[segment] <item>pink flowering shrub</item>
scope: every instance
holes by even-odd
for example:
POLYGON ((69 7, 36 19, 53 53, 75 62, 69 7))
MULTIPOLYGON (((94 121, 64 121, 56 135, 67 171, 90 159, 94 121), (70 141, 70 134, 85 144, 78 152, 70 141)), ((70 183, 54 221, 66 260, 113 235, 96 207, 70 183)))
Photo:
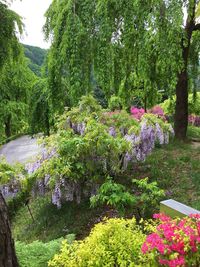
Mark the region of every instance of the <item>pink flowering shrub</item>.
POLYGON ((188 118, 189 125, 190 124, 194 126, 199 127, 200 127, 200 116, 193 115, 189 115, 188 118))
POLYGON ((142 246, 142 251, 144 254, 151 253, 156 256, 159 263, 161 265, 172 267, 188 266, 192 267, 193 266, 197 267, 200 266, 200 214, 191 215, 190 217, 186 217, 182 219, 173 219, 163 214, 154 214, 154 218, 159 220, 160 224, 156 228, 155 232, 147 236, 146 240, 142 246))
POLYGON ((154 106, 154 107, 148 110, 148 114, 149 113, 156 115, 160 118, 164 120, 165 122, 166 118, 163 110, 160 106, 154 106))
POLYGON ((131 107, 130 111, 132 116, 133 117, 138 120, 140 120, 144 114, 145 112, 145 110, 143 108, 131 107))
MULTIPOLYGON (((132 106, 130 110, 132 117, 133 117, 139 121, 140 121, 142 117, 145 113, 145 110, 142 108, 138 108, 133 106, 133 108, 132 106)), ((149 113, 153 114, 162 119, 165 121, 166 121, 166 119, 163 109, 159 106, 154 106, 154 107, 148 110, 147 113, 149 113)))

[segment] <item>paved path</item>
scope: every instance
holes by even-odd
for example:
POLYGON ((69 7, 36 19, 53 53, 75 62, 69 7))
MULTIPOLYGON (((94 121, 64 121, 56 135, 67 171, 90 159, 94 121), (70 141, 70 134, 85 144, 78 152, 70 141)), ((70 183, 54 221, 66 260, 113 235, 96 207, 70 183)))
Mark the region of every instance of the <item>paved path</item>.
POLYGON ((32 139, 30 136, 26 135, 19 138, 4 145, 0 148, 0 156, 2 155, 6 157, 7 161, 11 164, 15 163, 16 162, 24 163, 35 158, 40 151, 41 149, 39 145, 37 143, 36 139, 32 139))

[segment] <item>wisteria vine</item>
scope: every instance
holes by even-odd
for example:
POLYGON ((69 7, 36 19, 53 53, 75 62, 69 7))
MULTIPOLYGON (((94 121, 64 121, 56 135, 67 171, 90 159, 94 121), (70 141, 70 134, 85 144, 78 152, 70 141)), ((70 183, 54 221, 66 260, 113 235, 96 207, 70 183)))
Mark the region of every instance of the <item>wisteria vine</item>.
POLYGON ((139 121, 124 111, 106 112, 98 107, 91 107, 81 110, 82 104, 79 108, 75 108, 63 115, 58 128, 58 132, 46 141, 49 145, 44 147, 40 156, 35 162, 27 163, 25 169, 29 177, 34 177, 35 181, 34 185, 32 189, 32 194, 36 194, 43 195, 50 191, 52 192, 52 203, 60 208, 63 201, 75 201, 80 204, 82 197, 90 197, 96 194, 103 178, 105 179, 107 175, 115 176, 126 171, 138 161, 144 161, 154 148, 156 144, 163 145, 169 143, 170 137, 174 134, 172 126, 154 114, 143 114, 139 121))

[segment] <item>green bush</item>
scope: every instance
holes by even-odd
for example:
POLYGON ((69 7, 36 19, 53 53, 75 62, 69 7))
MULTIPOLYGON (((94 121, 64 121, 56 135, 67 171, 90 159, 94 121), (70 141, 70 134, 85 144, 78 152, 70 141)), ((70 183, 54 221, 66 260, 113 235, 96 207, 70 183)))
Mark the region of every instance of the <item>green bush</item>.
POLYGON ((120 97, 113 95, 109 100, 108 106, 111 111, 117 110, 121 110, 122 108, 122 99, 121 101, 120 97))
POLYGON ((118 266, 122 267, 141 266, 148 266, 149 259, 141 253, 141 246, 145 239, 145 236, 142 232, 140 228, 136 224, 135 218, 127 220, 123 219, 110 219, 96 225, 88 237, 82 241, 76 241, 70 246, 67 242, 63 241, 62 247, 60 253, 54 256, 54 259, 49 262, 49 267, 111 267, 118 266))
POLYGON ((121 184, 114 183, 112 179, 109 176, 107 180, 104 184, 102 184, 98 191, 98 194, 90 198, 91 206, 95 207, 99 205, 104 205, 106 204, 115 208, 118 210, 119 214, 124 215, 125 209, 127 207, 136 208, 139 213, 139 217, 149 214, 157 208, 159 202, 165 195, 164 191, 158 187, 156 182, 149 182, 147 177, 139 180, 135 179, 132 181, 135 185, 130 192, 126 187, 121 184), (133 194, 132 190, 133 191, 138 194, 133 194))
MULTIPOLYGON (((197 92, 195 97, 194 98, 193 94, 189 94, 188 102, 188 106, 189 114, 191 114, 200 115, 200 92, 197 92)), ((176 101, 175 95, 172 99, 168 99, 166 100, 161 104, 160 105, 164 111, 165 114, 169 115, 173 115, 175 112, 175 99, 176 101)))
MULTIPOLYGON (((49 242, 48 243, 44 243, 39 241, 35 241, 29 244, 17 241, 16 244, 16 251, 19 262, 20 267, 44 267, 48 266, 48 261, 53 258, 54 254, 58 252, 60 248, 62 240, 64 239, 60 238, 49 242)), ((66 242, 70 243, 74 239, 74 235, 69 235, 66 242)))

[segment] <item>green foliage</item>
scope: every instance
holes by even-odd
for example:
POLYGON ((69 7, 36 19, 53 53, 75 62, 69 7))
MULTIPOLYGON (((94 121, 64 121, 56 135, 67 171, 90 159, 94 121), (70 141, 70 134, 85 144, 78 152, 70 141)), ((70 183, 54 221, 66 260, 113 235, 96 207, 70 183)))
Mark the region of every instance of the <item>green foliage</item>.
POLYGON ((33 63, 41 67, 43 65, 45 58, 47 55, 47 50, 45 49, 41 49, 43 48, 27 45, 23 44, 25 45, 23 45, 25 49, 25 56, 29 58, 31 61, 33 63))
POLYGON ((123 215, 125 210, 125 207, 131 207, 135 205, 136 203, 136 197, 132 194, 127 191, 125 187, 121 184, 114 183, 111 179, 108 179, 100 188, 97 195, 94 196, 90 198, 92 208, 93 207, 95 207, 99 205, 103 205, 105 204, 111 206, 115 208, 119 211, 121 215, 123 215))
POLYGON ((164 190, 162 190, 158 187, 157 182, 148 183, 148 178, 144 178, 139 180, 134 178, 133 183, 137 186, 130 188, 131 192, 127 190, 127 188, 121 184, 114 183, 110 178, 103 184, 101 186, 98 191, 98 194, 90 198, 92 208, 98 205, 108 205, 113 207, 117 209, 121 215, 124 215, 125 209, 129 207, 137 208, 139 212, 139 216, 145 216, 150 215, 151 217, 152 212, 158 208, 158 204, 161 199, 165 196, 164 190))
POLYGON ((13 165, 8 164, 5 158, 0 157, 0 185, 3 185, 8 184, 13 181, 15 180, 19 180, 23 172, 23 166, 19 164, 13 165))
MULTIPOLYGON (((45 243, 44 243, 40 241, 35 241, 29 244, 28 244, 18 241, 15 243, 16 251, 19 262, 20 267, 47 267, 48 265, 48 261, 53 258, 54 254, 58 253, 62 242, 64 238, 60 238, 60 239, 49 241, 51 242, 45 243)), ((69 239, 71 239, 71 236, 69 236, 69 239)))
POLYGON ((1 12, 0 21, 0 26, 1 24, 0 33, 0 71, 5 63, 14 58, 17 58, 21 48, 17 37, 16 32, 19 31, 19 33, 22 33, 22 24, 20 16, 18 15, 13 11, 9 9, 7 5, 8 4, 5 0, 4 3, 0 2, 0 14, 1 12))
POLYGON ((6 138, 4 137, 8 138, 12 135, 15 135, 25 130, 27 126, 27 112, 26 114, 27 108, 28 90, 29 90, 32 77, 25 61, 23 57, 22 48, 20 44, 16 33, 22 34, 23 28, 20 16, 13 11, 8 8, 9 1, 1 1, 0 4, 0 26, 1 24, 0 33, 0 100, 1 104, 0 109, 0 143, 6 138))
MULTIPOLYGON (((134 198, 126 191, 124 185, 119 185, 119 183, 126 184, 126 181, 122 182, 121 177, 127 176, 127 180, 131 180, 130 169, 136 164, 137 160, 132 143, 124 137, 131 135, 137 140, 135 144, 139 150, 141 125, 135 120, 125 111, 110 112, 103 110, 96 100, 90 95, 82 97, 79 106, 66 111, 59 119, 56 133, 45 139, 44 143, 49 150, 49 154, 54 150, 54 154, 45 160, 42 160, 37 169, 27 180, 25 187, 28 191, 32 190, 33 186, 38 186, 38 182, 47 175, 49 176, 48 183, 44 185, 45 189, 52 192, 55 200, 53 203, 60 207, 65 200, 75 201, 79 204, 81 200, 87 199, 97 191, 98 187, 105 183, 107 176, 113 177, 113 183, 106 183, 103 187, 103 198, 106 197, 107 204, 111 204, 123 212, 124 207, 134 202, 134 198), (60 189, 59 197, 57 199, 57 194, 53 194, 60 189), (134 154, 127 159, 126 157, 128 153, 134 154)), ((160 125, 164 132, 169 132, 170 126, 152 114, 147 114, 143 117, 145 121, 155 127, 156 123, 160 125)), ((106 201, 100 199, 101 204, 106 201)), ((38 113, 42 114, 42 110, 38 113)))
POLYGON ((88 237, 82 241, 75 241, 71 246, 66 243, 68 242, 63 242, 60 254, 55 255, 53 260, 49 262, 49 267, 98 267, 102 266, 109 267, 120 266, 122 267, 145 266, 145 263, 148 263, 148 258, 141 253, 141 246, 145 238, 145 236, 140 229, 136 224, 136 220, 134 218, 130 220, 120 219, 110 219, 96 225, 88 237))
POLYGON ((136 184, 137 188, 137 196, 136 198, 137 202, 137 206, 140 211, 140 216, 144 217, 145 216, 151 216, 156 209, 159 209, 159 204, 161 200, 165 197, 165 193, 164 190, 160 189, 156 181, 150 183, 148 178, 137 180, 139 179, 133 179, 133 183, 136 184))
POLYGON ((188 128, 188 137, 191 138, 195 138, 200 139, 200 127, 191 126, 191 124, 188 128))
MULTIPOLYGON (((189 114, 191 114, 200 115, 200 92, 197 92, 195 95, 191 94, 189 94, 188 102, 188 108, 189 114)), ((176 99, 175 96, 173 98, 165 100, 162 104, 159 105, 163 108, 165 114, 169 115, 173 115, 175 112, 175 103, 176 99)))
MULTIPOLYGON (((172 94, 174 90, 177 80, 177 74, 183 67, 181 40, 184 33, 184 28, 179 25, 183 25, 183 2, 174 0, 169 2, 152 0, 145 4, 141 1, 125 0, 108 2, 100 0, 96 1, 89 0, 83 1, 75 1, 71 0, 67 2, 54 0, 46 13, 46 23, 44 29, 47 38, 53 39, 48 61, 49 71, 49 83, 52 93, 58 101, 62 102, 63 106, 67 103, 70 105, 76 104, 80 97, 94 89, 94 80, 97 88, 101 88, 104 92, 108 101, 112 94, 116 94, 122 98, 123 104, 130 105, 134 97, 139 96, 140 102, 146 107, 150 107, 159 101, 160 95, 158 91, 163 90, 168 94, 172 94)), ((187 7, 191 7, 195 3, 191 2, 187 7)))
POLYGON ((36 76, 41 76, 41 68, 44 63, 47 56, 47 51, 46 49, 42 49, 38 47, 26 45, 22 45, 24 46, 24 53, 26 57, 30 60, 29 65, 30 68, 36 76))
POLYGON ((105 96, 105 95, 102 89, 99 87, 95 85, 93 94, 94 96, 103 108, 106 108, 108 104, 106 99, 105 96))
POLYGON ((200 14, 200 4, 199 2, 196 8, 196 16, 194 17, 199 18, 200 14))
POLYGON ((28 112, 29 96, 32 85, 35 79, 34 75, 29 69, 26 62, 22 51, 17 60, 10 61, 9 63, 5 63, 4 67, 1 73, 0 80, 0 99, 1 103, 0 110, 0 131, 3 137, 9 138, 11 135, 15 135, 27 131, 28 125, 28 112))
MULTIPOLYGON (((124 139, 120 133, 120 128, 134 126, 134 121, 130 117, 129 120, 124 120, 122 115, 121 119, 117 120, 120 115, 106 119, 102 110, 101 107, 93 97, 89 96, 84 96, 80 102, 78 108, 74 108, 70 111, 67 111, 61 118, 58 127, 58 133, 53 136, 49 139, 49 145, 58 148, 59 158, 54 157, 48 161, 45 161, 41 168, 36 175, 40 177, 46 173, 50 173, 53 186, 60 175, 63 177, 70 177, 70 179, 75 181, 80 180, 85 181, 87 176, 87 180, 95 181, 101 181, 103 176, 110 174, 117 174, 121 173, 121 164, 120 155, 129 150, 130 146, 128 142, 124 139), (75 128, 75 132, 69 127, 69 123, 73 124, 80 123, 80 125, 85 124, 85 131, 84 135, 79 135, 75 128), (113 138, 108 131, 110 124, 114 122, 114 120, 119 129, 118 131, 119 137, 113 138), (105 125, 101 122, 105 120, 105 125)), ((124 112, 126 118, 129 118, 128 114, 124 112)), ((138 126, 136 122, 135 127, 138 126)))
POLYGON ((121 110, 122 108, 122 100, 118 97, 114 95, 112 96, 111 96, 110 100, 109 98, 108 106, 111 111, 117 110, 121 110))
POLYGON ((47 85, 47 80, 41 78, 35 82, 32 88, 30 96, 30 114, 29 123, 31 131, 32 134, 40 132, 44 132, 48 136, 50 132, 51 106, 50 98, 47 85))

